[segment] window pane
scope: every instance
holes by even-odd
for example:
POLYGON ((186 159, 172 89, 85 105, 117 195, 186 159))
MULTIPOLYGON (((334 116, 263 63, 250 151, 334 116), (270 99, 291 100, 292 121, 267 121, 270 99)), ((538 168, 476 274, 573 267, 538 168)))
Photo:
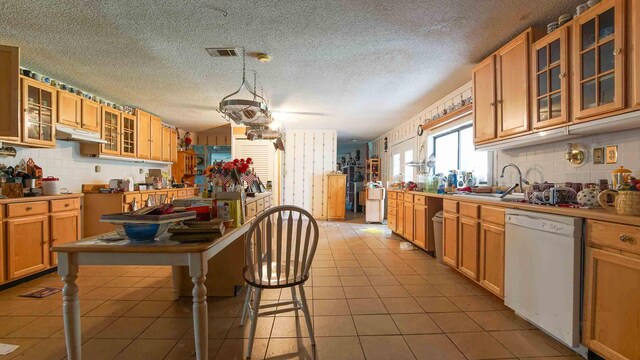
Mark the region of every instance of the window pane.
POLYGON ((538 96, 541 96, 547 94, 547 72, 543 72, 543 73, 538 74, 538 96))
POLYGON ((614 7, 599 15, 599 41, 613 34, 614 33, 615 13, 614 7))
POLYGON ((547 96, 542 98, 538 99, 538 121, 544 121, 549 119, 548 100, 547 96))
POLYGON ((547 64, 547 49, 548 48, 544 47, 538 50, 537 49, 538 63, 538 71, 540 71, 546 68, 547 64))
POLYGON ((435 145, 436 167, 436 173, 440 173, 447 174, 449 170, 454 170, 458 168, 458 134, 456 132, 450 134, 435 138, 435 145))
POLYGON ((551 118, 556 118, 561 116, 561 93, 555 93, 557 94, 551 95, 551 118))
POLYGON ((582 84, 582 97, 581 101, 582 105, 582 109, 587 109, 592 108, 596 106, 596 98, 595 81, 591 80, 582 84))
POLYGON ((550 63, 552 64, 560 60, 560 41, 559 39, 554 41, 549 45, 550 53, 550 63))
POLYGON ((474 175, 478 180, 478 182, 487 183, 488 165, 488 155, 486 151, 476 151, 473 142, 473 131, 471 126, 460 131, 460 171, 473 171, 474 175))
MULTIPOLYGON (((414 181, 414 167, 405 165, 404 168, 405 168, 404 175, 404 181, 406 182, 410 181, 414 181)), ((405 164, 413 161, 413 150, 408 150, 410 151, 405 151, 404 156, 405 164)))
POLYGON ((595 44, 595 19, 593 19, 582 25, 581 29, 582 31, 582 50, 586 50, 595 44))
POLYGON ((561 83, 560 72, 560 66, 556 66, 550 70, 550 92, 554 92, 555 91, 560 90, 561 83))
POLYGON ((594 76, 595 74, 595 53, 594 49, 582 54, 582 79, 585 80, 594 76))
POLYGON ((615 93, 615 84, 614 73, 601 77, 599 80, 599 104, 605 104, 610 103, 614 101, 615 93))
POLYGON ((615 64, 614 45, 613 40, 599 46, 599 74, 614 69, 615 64))
POLYGON ((392 176, 395 176, 400 174, 400 154, 394 154, 393 156, 392 163, 393 169, 392 176))

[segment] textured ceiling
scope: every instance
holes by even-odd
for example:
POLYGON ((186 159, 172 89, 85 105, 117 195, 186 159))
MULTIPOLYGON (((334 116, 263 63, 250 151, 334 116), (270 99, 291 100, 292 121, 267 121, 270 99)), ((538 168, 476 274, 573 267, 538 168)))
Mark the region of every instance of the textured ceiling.
POLYGON ((259 1, 135 0, 83 1, 0 0, 0 44, 20 46, 23 65, 116 102, 140 107, 157 114, 173 125, 199 131, 225 123, 214 110, 223 96, 237 89, 241 75, 241 59, 216 59, 209 57, 203 48, 221 46, 244 46, 248 52, 267 52, 274 58, 268 65, 249 58, 247 67, 258 71, 258 87, 262 86, 278 116, 287 128, 312 128, 337 129, 341 140, 374 138, 415 114, 470 79, 470 67, 530 24, 544 25, 564 12, 572 12, 580 0, 407 0, 259 1), (219 9, 227 10, 228 16, 223 16, 219 9))

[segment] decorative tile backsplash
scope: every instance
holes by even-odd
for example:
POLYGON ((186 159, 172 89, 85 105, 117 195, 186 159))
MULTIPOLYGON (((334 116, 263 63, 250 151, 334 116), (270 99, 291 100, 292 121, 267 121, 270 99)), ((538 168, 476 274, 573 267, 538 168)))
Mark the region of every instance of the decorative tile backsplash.
POLYGON ((571 182, 595 182, 599 179, 606 179, 611 180, 611 171, 617 167, 624 166, 633 171, 633 176, 640 177, 640 128, 635 130, 574 138, 570 140, 538 145, 515 149, 496 151, 494 165, 494 181, 499 185, 511 185, 517 181, 517 174, 515 170, 508 168, 505 172, 505 178, 499 178, 500 172, 503 166, 509 163, 513 163, 520 167, 523 173, 523 177, 532 183, 536 181, 541 183, 545 181, 558 183, 571 182), (589 157, 585 165, 575 169, 565 158, 566 145, 568 142, 581 144, 589 149, 589 157), (618 164, 593 164, 593 148, 598 147, 604 147, 608 145, 618 145, 618 164))
POLYGON ((22 159, 33 158, 36 164, 43 168, 44 176, 51 176, 60 178, 60 186, 66 188, 72 192, 80 192, 82 184, 95 183, 108 183, 109 179, 132 177, 136 182, 144 180, 144 173, 153 168, 159 168, 165 171, 170 171, 169 166, 165 166, 131 162, 91 158, 80 155, 80 144, 76 142, 59 140, 55 149, 44 149, 16 147, 17 153, 16 158, 0 158, 0 162, 14 166, 22 159), (101 166, 101 172, 95 173, 95 165, 101 166), (142 168, 143 174, 139 173, 142 168))

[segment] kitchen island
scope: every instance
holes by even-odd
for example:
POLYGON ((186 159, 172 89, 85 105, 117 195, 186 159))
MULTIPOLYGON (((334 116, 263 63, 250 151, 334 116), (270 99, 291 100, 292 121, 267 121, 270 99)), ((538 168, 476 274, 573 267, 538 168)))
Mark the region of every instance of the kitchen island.
MULTIPOLYGON (((68 359, 73 360, 81 360, 81 341, 79 287, 76 282, 81 265, 169 265, 175 268, 186 267, 192 284, 193 308, 193 321, 196 355, 197 359, 208 359, 208 326, 207 289, 205 283, 208 273, 209 260, 229 246, 242 240, 250 227, 250 222, 237 228, 229 229, 223 236, 212 236, 211 241, 185 244, 171 241, 168 234, 161 235, 156 241, 149 243, 132 243, 128 240, 106 241, 100 236, 91 237, 82 240, 53 247, 52 251, 58 254, 58 272, 64 283, 63 294, 63 316, 68 359)), ((239 261, 233 268, 225 269, 231 274, 242 274, 243 262, 239 261)), ((174 293, 177 298, 181 280, 174 270, 174 293)), ((226 274, 216 274, 216 277, 224 278, 226 274)))

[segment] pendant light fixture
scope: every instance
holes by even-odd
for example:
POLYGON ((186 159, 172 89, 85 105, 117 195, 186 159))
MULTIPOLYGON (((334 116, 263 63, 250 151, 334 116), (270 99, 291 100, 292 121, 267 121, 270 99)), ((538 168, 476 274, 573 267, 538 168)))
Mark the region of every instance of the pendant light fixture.
POLYGON ((242 72, 242 82, 238 90, 226 96, 220 101, 219 110, 228 120, 232 120, 239 125, 268 125, 273 121, 269 110, 267 101, 261 96, 256 93, 255 78, 256 76, 254 72, 254 89, 250 88, 246 80, 246 61, 245 50, 243 47, 242 52, 243 69, 242 72), (249 93, 247 98, 238 97, 243 88, 249 93))

